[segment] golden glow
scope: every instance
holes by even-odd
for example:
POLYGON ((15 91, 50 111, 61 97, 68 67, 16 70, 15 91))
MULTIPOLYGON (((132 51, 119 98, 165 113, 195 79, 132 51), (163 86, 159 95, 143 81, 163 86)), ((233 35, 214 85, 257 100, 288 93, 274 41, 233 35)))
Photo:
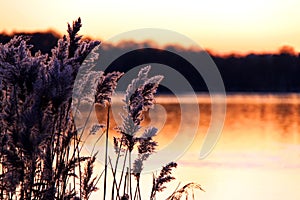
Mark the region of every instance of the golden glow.
MULTIPOLYGON (((299 132, 300 114, 300 96, 295 94, 281 95, 240 95, 236 94, 227 96, 227 110, 225 122, 221 137, 211 154, 203 160, 199 160, 199 152, 211 119, 211 112, 210 97, 205 95, 198 96, 200 112, 199 129, 197 136, 193 141, 192 146, 176 161, 179 165, 175 171, 176 180, 169 183, 165 191, 159 194, 158 199, 164 199, 174 191, 179 182, 183 185, 190 182, 200 183, 206 192, 196 193, 195 199, 226 200, 265 200, 300 199, 299 185, 300 173, 300 136, 299 132)), ((171 153, 181 148, 180 143, 173 147, 167 146, 175 142, 174 138, 179 134, 189 135, 190 131, 190 125, 182 123, 182 119, 194 120, 189 112, 179 112, 180 108, 178 99, 170 96, 158 96, 156 106, 160 107, 154 112, 162 114, 155 115, 154 119, 150 116, 145 117, 146 124, 150 121, 154 127, 160 127, 161 120, 165 122, 164 126, 155 138, 158 143, 158 148, 169 148, 170 160, 167 159, 163 162, 170 162, 172 158, 171 153), (165 121, 160 119, 164 111, 167 115, 165 121), (183 132, 178 132, 178 125, 183 126, 183 132)), ((152 173, 142 174, 141 183, 145 200, 152 187, 152 173)), ((183 102, 190 105, 192 99, 185 95, 183 102)), ((100 189, 91 199, 99 199, 102 190, 100 189)), ((96 171, 103 171, 103 166, 98 166, 96 171)), ((95 141, 91 138, 91 144, 95 141)))
POLYGON ((140 28, 164 28, 179 32, 189 37, 197 42, 200 46, 214 50, 221 53, 232 51, 242 53, 253 51, 274 51, 283 45, 290 45, 295 47, 299 52, 300 48, 300 31, 299 27, 300 15, 297 8, 300 8, 300 1, 296 0, 288 0, 284 1, 274 0, 270 0, 262 1, 258 0, 246 1, 232 0, 222 1, 217 0, 203 1, 161 1, 155 0, 149 1, 137 0, 125 1, 73 0, 57 1, 59 0, 49 1, 32 0, 24 1, 13 0, 11 1, 2 1, 0 15, 1 19, 0 26, 0 31, 31 31, 53 29, 57 30, 61 33, 65 33, 66 27, 66 23, 70 22, 80 16, 83 21, 83 25, 82 34, 102 39, 108 39, 117 34, 127 31, 140 28))

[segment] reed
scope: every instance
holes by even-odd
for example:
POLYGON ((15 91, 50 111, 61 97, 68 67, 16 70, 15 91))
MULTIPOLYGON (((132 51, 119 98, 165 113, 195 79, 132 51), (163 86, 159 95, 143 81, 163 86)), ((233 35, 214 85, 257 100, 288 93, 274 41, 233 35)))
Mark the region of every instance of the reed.
POLYGON ((85 41, 78 35, 81 25, 80 17, 72 25, 68 25, 68 35, 59 40, 51 55, 44 55, 39 52, 32 56, 30 50, 31 46, 27 44, 28 38, 20 36, 15 37, 6 44, 0 44, 0 109, 1 113, 0 128, 0 157, 1 163, 0 186, 0 199, 72 199, 77 198, 88 199, 91 193, 97 189, 96 184, 97 178, 92 176, 95 155, 91 156, 81 156, 79 148, 74 148, 82 142, 79 138, 79 134, 75 126, 71 112, 73 84, 80 66, 87 56, 101 42, 95 41, 85 41), (85 165, 84 171, 80 170, 85 165))
MULTIPOLYGON (((158 130, 156 127, 144 127, 142 132, 141 122, 144 120, 144 114, 154 107, 155 101, 154 96, 163 77, 159 75, 151 77, 147 77, 151 68, 152 67, 148 66, 140 70, 136 78, 131 81, 127 88, 126 93, 123 99, 124 104, 122 116, 122 125, 114 129, 119 133, 119 137, 113 137, 113 142, 116 155, 115 163, 113 165, 111 158, 108 158, 111 169, 111 173, 113 178, 112 182, 111 197, 112 200, 139 200, 147 198, 147 195, 142 196, 140 180, 144 166, 144 162, 153 154, 155 153, 158 144, 154 139, 158 130), (134 151, 137 151, 137 157, 132 161, 132 155, 134 151), (120 157, 124 158, 123 162, 120 162, 120 157), (121 168, 120 172, 116 171, 121 168)), ((106 76, 100 78, 97 88, 97 94, 104 89, 99 88, 105 88, 108 92, 100 92, 103 95, 96 95, 95 102, 100 102, 100 106, 108 107, 107 112, 106 132, 105 173, 107 175, 107 149, 109 133, 109 112, 111 104, 111 98, 106 99, 104 98, 110 97, 116 87, 117 82, 123 74, 117 74, 115 79, 108 81, 112 83, 111 85, 105 84, 105 80, 111 79, 111 74, 107 74, 106 76)), ((160 172, 159 176, 157 178, 153 173, 153 181, 152 188, 149 192, 148 197, 152 200, 156 199, 156 194, 164 191, 167 183, 175 179, 172 175, 172 170, 177 167, 176 163, 172 162, 165 165, 160 172)), ((180 196, 179 194, 189 192, 184 188, 189 188, 193 186, 193 182, 189 185, 176 191, 169 197, 174 199, 180 196)), ((105 174, 104 183, 104 193, 103 198, 107 199, 106 192, 107 188, 106 184, 107 180, 105 174)))
MULTIPOLYGON (((92 193, 100 189, 99 182, 103 176, 103 200, 108 199, 108 182, 109 166, 113 178, 112 182, 111 195, 112 200, 142 200, 140 180, 145 161, 155 152, 158 144, 154 139, 158 130, 154 127, 145 127, 142 132, 141 123, 144 117, 144 113, 152 109, 155 103, 154 96, 163 77, 159 75, 148 77, 151 66, 142 68, 135 79, 129 84, 124 97, 124 107, 122 117, 122 126, 115 128, 119 135, 113 139, 116 156, 114 163, 108 155, 108 151, 110 123, 111 98, 123 73, 117 72, 107 73, 93 71, 94 62, 99 56, 94 50, 99 46, 100 42, 83 40, 78 34, 81 27, 81 20, 80 18, 68 26, 68 35, 59 40, 51 55, 44 55, 39 52, 32 56, 30 50, 31 46, 27 44, 29 38, 20 36, 15 37, 6 44, 0 44, 0 159, 0 199, 42 200, 47 199, 63 200, 74 199, 89 199, 92 193), (107 119, 106 124, 93 124, 89 134, 96 134, 103 129, 96 142, 90 155, 83 155, 81 151, 85 143, 84 135, 90 115, 96 105, 106 108, 107 119), (75 127, 75 118, 81 113, 77 109, 84 100, 92 103, 92 107, 82 127, 75 127), (105 164, 103 172, 98 175, 94 175, 94 169, 97 153, 105 153, 105 164), (75 79, 83 61, 86 72, 80 83, 75 84, 75 79), (105 137, 105 152, 94 152, 96 143, 105 137), (76 92, 85 97, 81 99, 72 98, 76 92), (95 91, 84 88, 88 85, 94 85, 95 91), (133 159, 133 151, 137 151, 137 157, 133 159), (90 53, 91 59, 85 59, 90 53), (119 159, 123 156, 123 161, 119 159), (120 168, 121 172, 116 171, 120 168)), ((156 199, 156 194, 163 191, 167 183, 175 179, 172 175, 172 169, 177 167, 176 163, 172 162, 164 166, 157 177, 153 173, 153 180, 152 189, 149 188, 149 195, 151 200, 156 199)), ((168 199, 179 199, 191 188, 202 189, 198 184, 190 183, 172 194, 168 199)))

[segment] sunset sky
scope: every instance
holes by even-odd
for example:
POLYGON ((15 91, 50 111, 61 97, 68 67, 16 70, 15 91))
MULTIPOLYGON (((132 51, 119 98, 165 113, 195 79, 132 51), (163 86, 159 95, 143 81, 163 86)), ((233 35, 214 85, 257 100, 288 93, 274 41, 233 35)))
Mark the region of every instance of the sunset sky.
POLYGON ((153 0, 149 1, 137 0, 124 1, 76 0, 53 1, 33 0, 20 1, 16 0, 7 1, 1 0, 0 25, 0 32, 10 33, 16 31, 42 31, 51 29, 62 33, 66 33, 66 23, 71 22, 80 16, 83 22, 83 26, 81 34, 100 39, 104 41, 117 34, 128 31, 140 28, 163 28, 178 32, 190 38, 206 49, 210 49, 217 52, 222 53, 234 52, 239 53, 276 51, 280 47, 284 45, 289 45, 300 51, 300 0, 267 0, 263 1, 259 0, 244 1, 238 0, 225 0, 193 1, 189 0, 183 1, 163 1, 153 0))

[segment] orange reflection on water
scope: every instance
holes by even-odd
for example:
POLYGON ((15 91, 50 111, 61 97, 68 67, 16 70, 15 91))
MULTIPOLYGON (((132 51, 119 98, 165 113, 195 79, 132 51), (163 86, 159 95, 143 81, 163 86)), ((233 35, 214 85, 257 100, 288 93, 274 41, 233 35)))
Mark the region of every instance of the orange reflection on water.
MULTIPOLYGON (((227 109, 226 118, 222 135, 212 153, 202 161, 198 159, 201 145, 210 123, 211 113, 211 104, 208 96, 202 95, 198 97, 200 113, 198 133, 192 145, 178 161, 179 165, 175 173, 177 180, 168 187, 165 192, 159 195, 158 199, 164 199, 173 192, 180 180, 184 184, 190 182, 200 183, 207 192, 197 192, 196 199, 225 200, 240 200, 267 199, 278 200, 287 199, 292 200, 300 199, 299 185, 300 175, 300 138, 299 134, 300 114, 300 95, 290 94, 292 95, 228 95, 227 100, 227 109)), ((157 99, 157 109, 147 114, 143 125, 151 125, 158 126, 160 131, 156 137, 161 149, 168 148, 173 141, 177 134, 185 134, 187 139, 191 136, 190 131, 192 131, 189 123, 183 124, 182 132, 178 133, 181 117, 188 118, 192 124, 194 119, 188 112, 182 113, 176 97, 162 96, 157 99)), ((151 173, 142 177, 143 193, 147 194, 151 188, 151 173)), ((189 108, 190 101, 187 97, 183 103, 189 108)), ((115 114, 115 125, 121 120, 115 114)), ((122 110, 116 107, 116 113, 122 110)))
MULTIPOLYGON (((198 151, 189 151, 180 161, 181 167, 178 171, 180 178, 186 181, 191 181, 200 182, 207 191, 207 192, 198 195, 204 199, 226 199, 230 200, 247 199, 270 199, 274 200, 291 199, 299 199, 300 195, 298 181, 300 177, 300 139, 299 135, 300 113, 300 96, 296 95, 232 95, 227 97, 227 114, 222 136, 212 154, 205 159, 200 161, 196 159, 198 151)), ((200 147, 202 140, 197 140, 194 145, 200 147)))

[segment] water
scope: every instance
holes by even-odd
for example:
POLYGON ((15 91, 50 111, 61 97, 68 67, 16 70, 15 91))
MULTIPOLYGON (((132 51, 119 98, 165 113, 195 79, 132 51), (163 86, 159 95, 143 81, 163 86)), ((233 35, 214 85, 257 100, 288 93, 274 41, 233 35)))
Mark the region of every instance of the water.
MULTIPOLYGON (((221 137, 212 152, 204 160, 199 160, 199 152, 211 119, 211 105, 208 96, 202 95, 198 97, 200 113, 200 120, 196 122, 199 126, 196 137, 191 133, 194 129, 195 119, 189 113, 180 111, 180 106, 176 98, 167 96, 158 97, 156 109, 147 116, 143 125, 155 125, 159 127, 160 131, 157 137, 160 146, 159 150, 164 150, 176 151, 181 144, 172 145, 177 134, 184 134, 187 140, 192 140, 192 144, 177 161, 179 165, 174 174, 176 179, 165 192, 158 196, 158 200, 165 198, 173 192, 180 181, 183 185, 190 182, 200 183, 207 192, 196 192, 196 199, 223 200, 241 200, 265 199, 280 200, 284 199, 295 200, 300 199, 300 187, 298 183, 300 178, 300 95, 293 94, 283 95, 247 95, 235 94, 227 96, 227 108, 226 117, 221 137), (183 124, 181 116, 188 121, 183 124)), ((147 174, 143 180, 143 193, 149 193, 152 185, 151 180, 151 175, 147 174)), ((189 109, 195 109, 186 96, 181 106, 185 106, 189 109)), ((120 120, 115 116, 116 123, 120 120)))
MULTIPOLYGON (((201 183, 207 192, 199 194, 199 198, 215 200, 220 199, 236 200, 241 199, 270 199, 274 200, 291 199, 300 199, 300 188, 297 183, 300 177, 300 139, 299 135, 300 113, 300 98, 296 95, 230 95, 227 99, 227 110, 226 119, 221 137, 213 152, 205 160, 197 160, 197 155, 196 146, 200 145, 200 140, 195 142, 194 146, 179 162, 181 168, 178 169, 179 178, 188 182, 190 180, 201 183)), ((205 130, 207 124, 200 122, 200 127, 205 130)), ((202 113, 206 113, 204 108, 202 113)))

